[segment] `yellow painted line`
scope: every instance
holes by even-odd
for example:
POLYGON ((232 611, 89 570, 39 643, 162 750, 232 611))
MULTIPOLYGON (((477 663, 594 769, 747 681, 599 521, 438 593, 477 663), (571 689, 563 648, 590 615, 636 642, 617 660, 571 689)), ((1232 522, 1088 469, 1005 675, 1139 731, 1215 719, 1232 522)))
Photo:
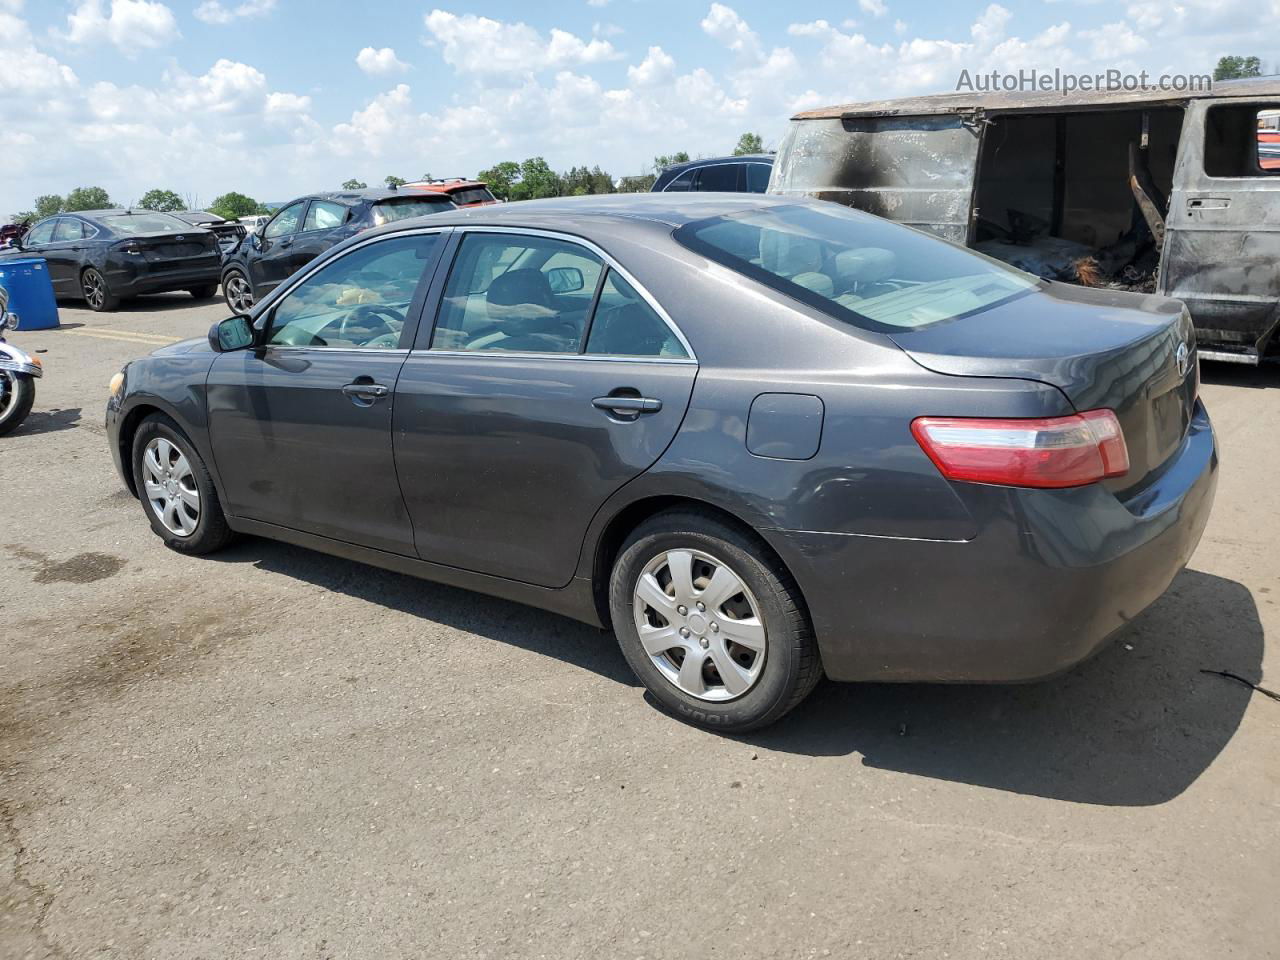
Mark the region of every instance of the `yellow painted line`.
POLYGON ((130 331, 102 328, 89 329, 83 328, 62 331, 69 334, 92 337, 102 339, 134 342, 152 345, 166 345, 178 342, 180 338, 130 331))

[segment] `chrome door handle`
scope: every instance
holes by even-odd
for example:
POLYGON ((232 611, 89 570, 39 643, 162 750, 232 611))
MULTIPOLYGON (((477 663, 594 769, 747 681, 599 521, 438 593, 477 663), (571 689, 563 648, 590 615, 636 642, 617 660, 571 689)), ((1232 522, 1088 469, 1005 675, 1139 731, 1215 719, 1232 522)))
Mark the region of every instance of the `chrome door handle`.
POLYGON ((652 398, 625 396, 605 396, 592 399, 592 405, 599 409, 621 413, 641 413, 658 412, 663 408, 661 400, 652 398))
POLYGON ((390 392, 386 386, 374 383, 353 382, 342 386, 341 390, 346 395, 370 400, 385 397, 390 392))

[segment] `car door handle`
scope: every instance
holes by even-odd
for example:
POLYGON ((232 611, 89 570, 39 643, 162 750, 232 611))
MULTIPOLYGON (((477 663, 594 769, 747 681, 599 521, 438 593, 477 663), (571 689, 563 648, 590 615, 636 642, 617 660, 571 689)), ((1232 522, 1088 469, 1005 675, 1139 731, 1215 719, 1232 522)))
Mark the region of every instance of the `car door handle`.
POLYGON ((605 396, 592 399, 592 405, 599 409, 620 413, 631 413, 635 414, 657 412, 662 409, 662 403, 660 399, 632 396, 605 396))
POLYGON ((1225 209, 1230 206, 1230 198, 1218 198, 1206 197, 1204 198, 1189 198, 1187 202, 1187 206, 1189 210, 1225 209))
POLYGON ((368 400, 372 400, 388 396, 389 390, 385 385, 367 382, 353 382, 342 386, 341 390, 345 395, 368 400))

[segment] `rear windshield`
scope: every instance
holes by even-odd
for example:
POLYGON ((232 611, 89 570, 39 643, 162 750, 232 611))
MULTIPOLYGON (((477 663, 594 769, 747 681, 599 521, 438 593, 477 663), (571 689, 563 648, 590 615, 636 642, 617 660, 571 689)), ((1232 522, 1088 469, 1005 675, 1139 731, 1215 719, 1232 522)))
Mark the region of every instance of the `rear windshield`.
POLYGON ((929 235, 864 214, 835 203, 819 203, 768 207, 692 222, 676 230, 675 239, 696 252, 840 319, 872 331, 887 332, 917 328, 978 312, 1038 287, 1037 278, 929 235))
POLYGON ((410 218, 438 213, 456 208, 452 202, 442 197, 432 198, 422 198, 407 197, 380 201, 373 207, 374 222, 379 225, 410 218))
POLYGON ((461 205, 491 202, 496 198, 484 187, 473 187, 450 191, 449 196, 454 202, 461 205))
POLYGON ((148 213, 101 216, 98 220, 117 233, 132 235, 163 233, 179 233, 191 231, 193 225, 176 217, 161 213, 148 213))

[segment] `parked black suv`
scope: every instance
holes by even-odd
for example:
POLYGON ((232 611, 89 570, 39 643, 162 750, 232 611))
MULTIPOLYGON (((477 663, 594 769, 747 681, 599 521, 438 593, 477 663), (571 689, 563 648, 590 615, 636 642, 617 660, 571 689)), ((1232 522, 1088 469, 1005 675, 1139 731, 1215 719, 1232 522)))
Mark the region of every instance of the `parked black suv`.
POLYGON ((668 167, 657 177, 651 192, 675 192, 680 191, 765 193, 768 185, 774 160, 773 154, 755 154, 731 157, 700 159, 668 167))
POLYGON ((367 229, 395 221, 455 209, 456 205, 443 194, 379 188, 314 194, 295 200, 280 208, 259 231, 250 234, 226 255, 221 278, 223 295, 229 307, 237 314, 246 313, 254 303, 315 257, 348 237, 367 229))

